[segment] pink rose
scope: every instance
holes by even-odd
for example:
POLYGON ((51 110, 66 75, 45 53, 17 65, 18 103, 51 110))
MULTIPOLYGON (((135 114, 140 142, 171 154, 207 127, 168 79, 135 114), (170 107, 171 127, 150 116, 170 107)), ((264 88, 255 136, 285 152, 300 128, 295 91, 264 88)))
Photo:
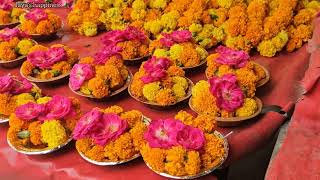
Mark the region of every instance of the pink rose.
POLYGON ((222 46, 220 46, 216 48, 216 52, 219 53, 219 57, 215 60, 216 62, 221 64, 233 66, 236 68, 241 68, 245 66, 246 66, 247 63, 249 58, 250 58, 249 54, 244 51, 240 51, 234 50, 230 48, 222 46))
POLYGON ((0 8, 1 10, 8 11, 12 10, 13 6, 13 0, 1 0, 0 4, 0 8))
POLYGON ((71 6, 73 4, 73 0, 54 0, 53 3, 60 4, 58 5, 65 6, 71 6))
POLYGON ((230 112, 232 112, 241 107, 244 101, 244 95, 241 89, 237 84, 235 75, 229 74, 227 74, 220 78, 218 77, 214 77, 209 80, 210 86, 210 92, 215 96, 217 100, 216 102, 218 107, 230 112))
POLYGON ((52 66, 53 65, 52 62, 48 62, 47 60, 46 51, 44 51, 38 50, 40 51, 35 51, 28 54, 27 56, 27 60, 31 63, 36 67, 38 67, 42 69, 50 69, 52 66))
POLYGON ((29 102, 29 103, 22 105, 16 108, 15 113, 16 115, 19 119, 29 121, 38 118, 45 110, 45 106, 43 105, 38 104, 29 102))
POLYGON ((69 98, 57 95, 56 95, 52 97, 52 99, 46 104, 47 110, 46 120, 47 119, 63 119, 69 116, 75 115, 75 113, 72 107, 72 103, 70 99, 69 98))
POLYGON ((5 41, 9 41, 13 38, 15 37, 19 37, 20 33, 20 30, 16 28, 10 29, 11 28, 6 28, 0 31, 0 38, 4 40, 5 41))
POLYGON ((112 30, 114 31, 110 31, 106 33, 101 37, 101 41, 105 46, 109 46, 110 45, 115 46, 118 42, 122 42, 125 41, 125 36, 123 31, 119 30, 112 30))
POLYGON ((148 142, 150 147, 155 148, 166 148, 164 149, 170 148, 173 146, 178 145, 177 138, 177 133, 183 129, 185 125, 180 121, 173 119, 167 119, 163 120, 153 120, 148 127, 148 128, 144 135, 145 140, 148 142))
POLYGON ((182 130, 177 133, 177 142, 182 146, 188 150, 199 150, 203 147, 205 143, 205 139, 204 134, 200 129, 194 128, 190 126, 185 126, 182 130))
POLYGON ((163 37, 160 39, 160 42, 163 46, 168 47, 169 47, 173 46, 175 42, 173 40, 169 34, 162 34, 163 37))
POLYGON ((36 24, 43 20, 46 20, 48 18, 48 14, 45 11, 45 10, 38 8, 34 9, 33 9, 27 13, 26 13, 25 17, 26 19, 34 21, 36 24))
POLYGON ((78 122, 73 132, 73 138, 76 140, 84 138, 90 138, 93 136, 93 132, 97 131, 99 129, 103 128, 103 124, 100 122, 103 116, 103 112, 100 111, 99 108, 94 108, 89 112, 82 116, 78 122))
POLYGON ((46 60, 48 63, 53 65, 54 64, 57 62, 67 60, 67 54, 64 48, 60 47, 54 47, 52 48, 51 48, 47 51, 46 52, 45 57, 46 55, 46 60))
POLYGON ((170 65, 170 60, 166 58, 158 58, 158 60, 156 56, 152 56, 152 58, 145 62, 144 66, 143 64, 144 69, 148 72, 151 72, 155 70, 156 69, 162 69, 167 70, 170 65))
POLYGON ((109 58, 113 56, 117 56, 117 57, 121 58, 121 54, 120 53, 122 50, 122 48, 117 46, 109 45, 110 46, 105 46, 105 47, 95 54, 94 59, 95 59, 94 63, 98 65, 103 65, 107 62, 109 58))
POLYGON ((5 76, 0 77, 0 93, 9 93, 11 90, 14 82, 13 78, 9 75, 5 75, 5 76))
POLYGON ((190 41, 192 37, 192 33, 190 31, 186 30, 179 30, 172 32, 171 35, 170 34, 172 40, 177 43, 181 43, 190 41))
POLYGON ((15 80, 14 81, 12 85, 11 93, 14 94, 28 93, 32 91, 33 86, 28 80, 21 77, 17 77, 13 79, 15 80))
POLYGON ((137 28, 132 26, 127 27, 124 31, 124 34, 126 38, 126 39, 131 41, 136 40, 142 42, 142 43, 146 41, 147 39, 146 35, 141 31, 137 28))
POLYGON ((95 75, 95 71, 93 67, 89 64, 78 64, 74 65, 71 71, 70 76, 70 84, 72 89, 75 90, 79 90, 84 82, 85 81, 90 79, 94 77, 95 75))
POLYGON ((148 75, 143 76, 140 78, 145 84, 157 81, 159 81, 164 78, 167 77, 167 72, 163 69, 154 69, 154 71, 150 73, 146 74, 148 75))
POLYGON ((113 141, 115 140, 125 132, 128 127, 128 125, 127 121, 123 120, 116 114, 110 113, 108 113, 103 115, 103 122, 104 126, 98 133, 94 134, 94 139, 96 144, 103 146, 105 146, 108 142, 113 141))

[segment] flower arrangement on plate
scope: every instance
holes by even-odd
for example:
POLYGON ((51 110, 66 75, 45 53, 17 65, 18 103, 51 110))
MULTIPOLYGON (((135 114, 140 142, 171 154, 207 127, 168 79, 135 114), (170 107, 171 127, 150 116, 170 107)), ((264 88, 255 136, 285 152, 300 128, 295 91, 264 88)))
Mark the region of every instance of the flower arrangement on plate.
POLYGON ((15 108, 18 106, 25 104, 29 102, 36 102, 41 96, 41 90, 35 85, 26 80, 26 79, 9 74, 8 75, 2 76, 0 78, 0 123, 7 122, 9 117, 11 113, 14 113, 15 108))
POLYGON ((43 97, 38 99, 37 102, 32 102, 19 106, 15 110, 15 112, 10 115, 9 124, 10 126, 7 135, 7 140, 9 145, 18 152, 31 155, 40 154, 46 154, 52 152, 61 148, 70 142, 72 139, 71 135, 81 115, 79 100, 62 96, 56 95, 52 97, 43 97))
POLYGON ((206 57, 208 56, 208 52, 203 48, 195 44, 193 40, 191 32, 187 30, 179 30, 171 33, 163 33, 159 40, 153 41, 150 46, 150 48, 153 52, 153 56, 160 58, 166 58, 171 59, 172 63, 184 69, 188 69, 197 67, 203 65, 206 61, 206 57))
POLYGON ((21 75, 29 80, 29 81, 43 83, 48 83, 57 82, 63 80, 68 77, 72 68, 74 64, 78 61, 79 57, 78 53, 73 49, 67 46, 60 44, 54 44, 53 46, 47 47, 40 45, 36 45, 31 48, 27 56, 27 60, 22 64, 20 71, 21 75))
POLYGON ((240 51, 234 50, 230 48, 222 46, 220 46, 215 49, 216 53, 212 54, 207 57, 207 64, 206 75, 208 79, 214 76, 221 76, 227 73, 232 73, 236 75, 238 80, 242 86, 241 88, 249 93, 253 93, 256 89, 252 86, 258 87, 262 86, 268 82, 270 78, 270 74, 269 74, 268 70, 261 65, 253 61, 250 61, 250 55, 244 51, 240 51))
POLYGON ((1 65, 5 67, 14 67, 21 64, 25 59, 27 54, 28 54, 30 49, 35 45, 37 44, 34 40, 30 39, 27 35, 16 28, 11 29, 7 28, 0 30, 0 65, 1 65))
POLYGON ((144 129, 137 138, 142 139, 140 152, 145 162, 149 168, 158 174, 169 178, 180 179, 191 179, 203 176, 210 173, 223 164, 227 157, 229 149, 227 140, 219 132, 215 131, 216 123, 213 116, 207 115, 199 115, 198 117, 194 117, 186 112, 181 110, 174 118, 152 120, 148 126, 144 125, 144 129))
POLYGON ((101 39, 102 43, 106 46, 116 46, 113 48, 117 48, 122 49, 120 53, 125 62, 129 62, 138 61, 141 63, 144 59, 148 58, 149 54, 149 50, 148 48, 149 44, 149 40, 145 34, 141 31, 134 27, 130 26, 123 30, 116 30, 110 31, 103 35, 101 39))
POLYGON ((132 97, 138 101, 151 106, 156 107, 166 107, 174 105, 189 98, 191 94, 191 89, 193 85, 192 81, 186 78, 184 71, 180 67, 173 65, 169 59, 165 58, 158 58, 153 55, 150 59, 142 64, 138 72, 134 74, 132 82, 129 87, 129 93, 132 97))
POLYGON ((13 28, 19 24, 19 16, 25 12, 23 9, 18 8, 14 8, 14 4, 13 0, 2 0, 0 3, 0 29, 9 28, 13 28))
POLYGON ((106 46, 102 49, 96 53, 94 57, 85 57, 80 59, 79 63, 72 68, 69 80, 69 86, 72 91, 78 95, 94 99, 105 99, 109 97, 113 96, 127 89, 132 78, 132 74, 123 63, 119 48, 115 46, 106 46))
POLYGON ((52 12, 53 11, 43 9, 35 8, 36 9, 32 9, 24 14, 24 15, 20 16, 20 23, 21 21, 20 29, 30 35, 35 39, 40 40, 42 40, 54 37, 58 31, 59 30, 61 29, 62 25, 62 21, 60 17, 52 12))
POLYGON ((139 149, 141 142, 140 136, 139 136, 144 129, 145 119, 141 112, 136 110, 124 111, 120 106, 112 106, 104 109, 95 108, 83 115, 77 124, 72 137, 76 140, 76 148, 81 156, 86 160, 97 165, 115 165, 124 163, 134 159, 140 156, 139 149))

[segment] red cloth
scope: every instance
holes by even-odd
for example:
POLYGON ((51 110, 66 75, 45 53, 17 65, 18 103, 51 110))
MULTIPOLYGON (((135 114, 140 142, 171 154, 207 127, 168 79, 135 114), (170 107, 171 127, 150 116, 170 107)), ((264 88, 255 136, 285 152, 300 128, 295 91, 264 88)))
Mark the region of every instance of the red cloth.
MULTIPOLYGON (((30 178, 45 179, 50 178, 55 179, 59 178, 68 179, 98 179, 103 178, 112 180, 115 179, 125 179, 128 177, 134 177, 138 179, 164 179, 150 171, 141 158, 132 162, 123 165, 111 167, 99 167, 86 162, 78 155, 73 144, 58 152, 49 155, 39 156, 28 156, 16 153, 8 147, 6 140, 6 132, 9 125, 0 125, 0 174, 1 178, 20 179, 30 178)), ((269 83, 263 87, 258 89, 257 96, 261 98, 265 104, 275 104, 289 108, 292 100, 296 99, 296 90, 292 87, 298 85, 298 81, 302 78, 305 70, 303 67, 308 63, 309 56, 305 46, 291 54, 284 52, 273 58, 266 58, 256 55, 252 58, 266 67, 271 72, 271 79, 269 83)), ((241 126, 233 128, 219 128, 218 130, 225 134, 231 131, 235 131, 228 139, 230 146, 229 158, 226 164, 227 165, 236 160, 249 154, 267 143, 283 122, 284 118, 278 114, 274 113, 270 113, 266 115, 241 126)), ((103 108, 115 104, 119 105, 128 110, 133 109, 137 109, 143 112, 147 116, 151 118, 160 118, 173 117, 180 110, 186 110, 191 112, 187 105, 183 105, 174 109, 161 111, 151 109, 138 102, 131 98, 127 93, 117 96, 109 101, 105 102, 95 102, 78 96, 72 93, 68 88, 67 84, 56 86, 40 86, 45 94, 51 95, 58 94, 80 98, 82 111, 87 111, 96 106, 103 108)), ((101 45, 98 37, 89 38, 80 36, 73 33, 66 32, 62 39, 51 43, 62 43, 76 49, 82 57, 94 54, 101 45), (89 47, 84 47, 89 44, 89 47)), ((192 79, 194 83, 205 78, 203 69, 201 72, 193 72, 186 75, 192 79)), ((6 69, 0 68, 0 76, 9 73, 19 75, 19 68, 11 69, 6 69)), ((65 18, 66 14, 63 10, 56 11, 65 18)), ((139 67, 130 67, 131 72, 136 72, 139 67)), ((211 180, 214 176, 210 175, 206 177, 211 180)))
MULTIPOLYGON (((302 84, 305 89, 305 95, 300 103, 297 104, 290 126, 288 128, 288 132, 284 141, 278 153, 270 165, 267 173, 266 180, 272 180, 277 179, 286 180, 301 179, 301 177, 312 180, 320 180, 320 138, 319 134, 320 130, 320 111, 319 107, 320 103, 320 85, 319 81, 320 73, 320 48, 312 48, 309 66, 302 81, 302 84)), ((316 26, 314 35, 310 45, 314 47, 320 45, 320 16, 315 21, 316 26)))

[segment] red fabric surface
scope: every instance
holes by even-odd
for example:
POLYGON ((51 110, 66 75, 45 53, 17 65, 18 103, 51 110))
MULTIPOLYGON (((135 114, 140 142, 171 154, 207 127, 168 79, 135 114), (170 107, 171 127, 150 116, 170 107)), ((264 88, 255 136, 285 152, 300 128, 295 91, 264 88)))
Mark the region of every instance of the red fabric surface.
MULTIPOLYGON (((320 138, 319 134, 320 130, 320 111, 319 107, 320 103, 320 85, 319 81, 320 73, 320 48, 312 48, 309 66, 302 81, 302 84, 305 89, 305 95, 300 103, 297 104, 290 126, 288 128, 288 132, 279 152, 270 165, 267 174, 266 179, 269 180, 279 179, 284 180, 301 179, 301 177, 312 180, 320 180, 320 138)), ((310 47, 320 46, 320 16, 315 21, 315 25, 317 25, 313 38, 310 42, 310 47)))
MULTIPOLYGON (((46 179, 50 178, 55 179, 61 178, 66 179, 98 179, 102 178, 111 179, 125 179, 129 177, 134 177, 138 179, 165 179, 150 171, 141 158, 132 162, 123 165, 111 167, 98 167, 85 162, 77 153, 73 144, 58 152, 49 155, 39 156, 28 156, 16 153, 8 147, 6 140, 6 132, 9 125, 0 125, 0 178, 21 179, 29 178, 46 179)), ((309 57, 305 46, 294 53, 288 53, 284 52, 273 58, 266 58, 256 55, 252 58, 266 67, 271 72, 271 79, 269 83, 263 87, 258 89, 257 96, 261 98, 264 104, 277 104, 288 109, 293 101, 297 98, 295 88, 298 84, 298 82, 303 76, 305 70, 305 66, 308 62, 309 57)), ((275 113, 269 113, 264 116, 235 128, 219 128, 218 130, 225 134, 231 131, 235 131, 228 139, 230 146, 229 157, 225 165, 227 165, 242 157, 247 155, 267 143, 283 122, 285 118, 275 113)), ((103 108, 112 105, 119 105, 128 110, 133 109, 137 109, 143 112, 147 116, 151 118, 159 118, 172 117, 180 110, 184 110, 191 111, 186 104, 170 110, 154 110, 147 107, 131 98, 128 93, 124 93, 106 102, 95 102, 78 96, 72 93, 68 88, 67 83, 57 86, 40 86, 45 94, 51 95, 58 94, 80 98, 82 110, 85 112, 96 106, 103 108)), ((62 43, 76 49, 82 57, 94 54, 100 46, 99 37, 87 38, 69 32, 65 32, 65 34, 61 39, 51 43, 62 43), (89 44, 89 47, 84 47, 89 44)), ((202 79, 205 79, 204 70, 190 73, 186 76, 192 79, 194 83, 202 79)), ((0 76, 9 73, 19 75, 19 68, 11 69, 6 69, 0 68, 0 76)), ((65 18, 66 14, 63 10, 56 11, 65 18)), ((139 67, 129 67, 132 72, 136 71, 139 67)), ((205 178, 212 179, 215 176, 209 175, 205 178)))

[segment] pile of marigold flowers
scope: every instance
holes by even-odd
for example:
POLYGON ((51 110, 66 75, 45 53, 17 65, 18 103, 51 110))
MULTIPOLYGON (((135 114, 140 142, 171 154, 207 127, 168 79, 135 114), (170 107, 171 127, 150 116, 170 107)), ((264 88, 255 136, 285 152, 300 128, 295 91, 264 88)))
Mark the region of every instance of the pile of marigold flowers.
POLYGON ((28 34, 32 34, 49 35, 57 32, 62 26, 62 22, 60 17, 49 10, 39 9, 36 8, 31 10, 24 14, 20 16, 21 27, 20 27, 22 31, 26 32, 28 34))
POLYGON ((85 57, 80 59, 79 63, 74 66, 71 71, 69 80, 71 89, 75 91, 79 91, 86 95, 91 95, 97 98, 101 98, 109 96, 113 92, 119 89, 125 85, 129 78, 129 72, 125 65, 123 64, 123 60, 120 53, 122 48, 115 46, 106 46, 96 53, 94 57, 85 57))
POLYGON ((64 45, 60 44, 53 44, 50 48, 40 45, 36 45, 30 48, 29 52, 27 56, 27 60, 22 64, 21 69, 21 73, 26 77, 30 76, 34 78, 41 79, 49 79, 60 76, 68 74, 71 70, 73 65, 78 61, 79 57, 78 53, 73 49, 64 45))
POLYGON ((2 0, 0 3, 0 25, 2 25, 19 22, 19 16, 25 12, 23 9, 18 8, 14 8, 14 4, 13 0, 2 0))
POLYGON ((65 143, 70 138, 74 128, 77 122, 81 115, 80 107, 80 103, 78 99, 60 96, 56 96, 50 97, 43 97, 38 99, 37 102, 30 102, 26 104, 19 106, 15 110, 15 112, 10 115, 9 122, 10 127, 7 135, 10 142, 14 147, 28 149, 52 149, 57 147, 65 143))
POLYGON ((95 161, 104 162, 116 162, 130 159, 139 153, 139 148, 142 142, 141 135, 145 128, 142 113, 136 110, 124 111, 120 106, 112 106, 105 109, 94 108, 83 116, 81 118, 77 124, 72 136, 76 140, 76 149, 90 159, 95 161))
POLYGON ((195 118, 190 114, 184 111, 180 111, 174 118, 153 120, 148 127, 145 124, 145 131, 141 133, 140 137, 142 140, 141 150, 140 151, 143 158, 146 163, 153 170, 157 172, 166 173, 175 176, 184 176, 188 175, 191 176, 196 175, 206 170, 209 170, 220 165, 224 158, 225 158, 226 150, 224 146, 224 140, 214 134, 215 126, 215 121, 212 116, 202 115, 195 118))
POLYGON ((108 30, 113 30, 124 29, 128 26, 134 26, 144 31, 149 35, 150 39, 156 39, 163 33, 168 33, 178 30, 189 30, 192 34, 196 42, 204 48, 210 48, 220 43, 228 47, 249 52, 253 49, 257 49, 262 56, 272 57, 278 52, 285 48, 289 53, 299 48, 311 38, 313 29, 311 24, 313 18, 320 9, 320 2, 315 0, 298 1, 276 0, 266 1, 256 0, 248 1, 214 0, 210 1, 204 0, 152 0, 148 1, 138 0, 127 1, 117 0, 111 2, 99 0, 81 0, 76 2, 76 5, 68 16, 68 24, 74 29, 82 34, 93 36, 97 34, 97 30, 100 26, 108 30))
POLYGON ((193 87, 191 103, 193 109, 200 113, 205 113, 210 114, 216 117, 246 117, 254 114, 258 110, 257 103, 254 98, 257 85, 260 80, 266 77, 264 70, 258 65, 249 61, 250 56, 245 51, 237 51, 221 46, 216 49, 217 53, 209 56, 208 59, 208 67, 206 71, 207 77, 210 79, 207 81, 201 80, 193 87))
POLYGON ((131 26, 130 26, 123 30, 116 30, 110 31, 103 35, 101 39, 102 43, 106 46, 116 46, 120 48, 121 48, 121 50, 120 55, 121 53, 123 59, 128 60, 129 60, 142 57, 149 55, 149 50, 148 48, 149 44, 149 40, 143 32, 136 28, 131 26))
POLYGON ((172 62, 174 64, 180 67, 193 67, 198 65, 205 60, 209 53, 203 48, 195 44, 193 40, 191 32, 187 30, 179 30, 171 33, 163 33, 159 40, 153 41, 150 46, 150 48, 153 52, 153 55, 159 58, 169 58, 172 62))
POLYGON ((41 96, 41 91, 38 87, 34 86, 28 81, 26 79, 8 74, 9 75, 1 76, 0 79, 0 115, 6 116, 7 117, 12 113, 14 113, 16 107, 22 105, 23 105, 29 102, 36 102, 41 96))
POLYGON ((189 89, 189 84, 188 80, 184 76, 184 71, 177 66, 173 65, 169 59, 165 58, 158 58, 152 55, 152 58, 142 64, 138 72, 134 75, 130 89, 131 94, 135 97, 142 100, 142 101, 153 102, 163 106, 170 105, 175 103, 186 96, 189 89))
POLYGON ((16 28, 11 29, 7 28, 0 30, 0 60, 9 61, 14 60, 22 56, 26 56, 29 52, 31 48, 35 45, 35 42, 30 39, 27 35, 18 29, 16 28))

